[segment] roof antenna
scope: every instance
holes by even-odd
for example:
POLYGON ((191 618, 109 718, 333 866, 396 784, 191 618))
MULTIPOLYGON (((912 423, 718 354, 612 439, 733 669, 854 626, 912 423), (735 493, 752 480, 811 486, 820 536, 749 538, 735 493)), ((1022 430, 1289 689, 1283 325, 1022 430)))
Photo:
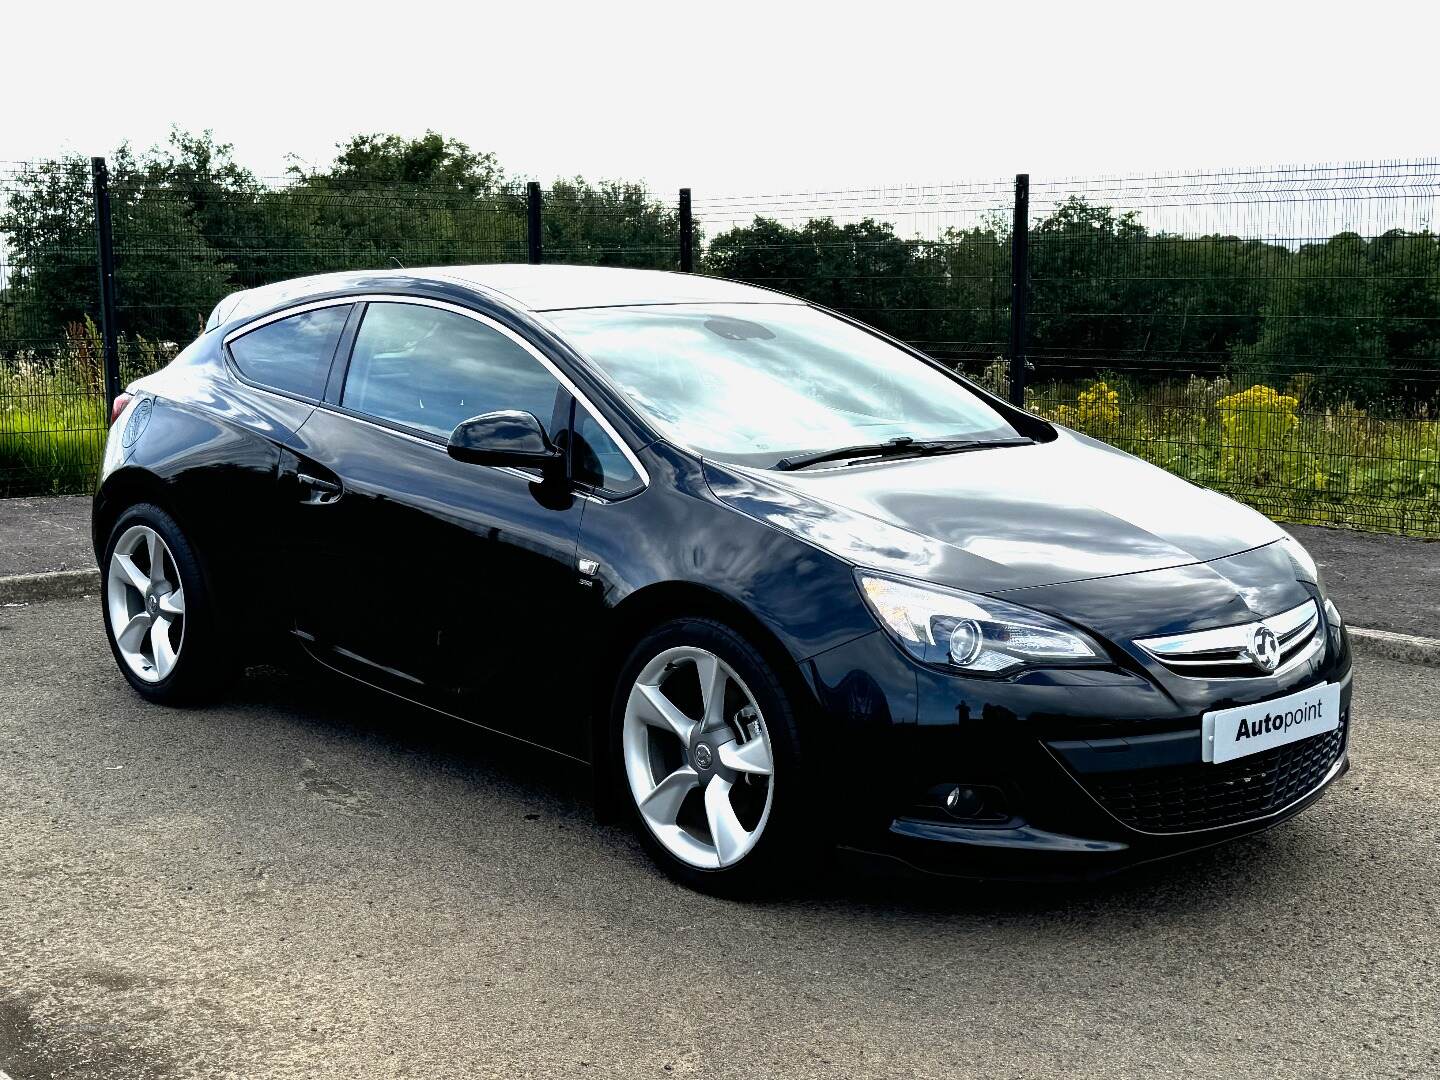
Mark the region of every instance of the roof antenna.
POLYGON ((389 257, 391 262, 399 269, 404 270, 405 268, 398 258, 393 255, 389 257))

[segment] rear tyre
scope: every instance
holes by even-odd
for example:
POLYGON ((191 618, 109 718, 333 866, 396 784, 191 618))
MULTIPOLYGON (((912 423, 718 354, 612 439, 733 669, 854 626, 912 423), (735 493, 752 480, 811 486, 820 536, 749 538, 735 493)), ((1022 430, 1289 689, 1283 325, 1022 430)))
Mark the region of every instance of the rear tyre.
POLYGON ((211 585, 188 538, 168 512, 150 503, 139 503, 121 514, 111 530, 102 561, 102 607, 107 637, 120 670, 135 691, 152 702, 168 704, 192 704, 211 698, 227 687, 237 669, 225 649, 211 585))
POLYGON ((795 704, 768 661, 749 641, 724 624, 706 618, 684 618, 661 625, 639 642, 622 668, 611 707, 611 757, 622 799, 648 852, 671 877, 696 889, 740 899, 789 890, 828 846, 808 814, 795 704))

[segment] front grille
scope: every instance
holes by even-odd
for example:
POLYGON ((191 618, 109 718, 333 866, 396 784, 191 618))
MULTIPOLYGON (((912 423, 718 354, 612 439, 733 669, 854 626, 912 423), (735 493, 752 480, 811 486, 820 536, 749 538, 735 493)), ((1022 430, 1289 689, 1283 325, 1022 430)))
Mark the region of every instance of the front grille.
POLYGON ((1201 678, 1239 678, 1265 675, 1280 676, 1317 654, 1324 645, 1324 627, 1315 600, 1307 600, 1303 604, 1261 620, 1218 628, 1136 640, 1135 644, 1182 676, 1201 678), (1257 663, 1254 651, 1255 633, 1265 627, 1274 633, 1279 649, 1278 661, 1267 668, 1257 663))
POLYGON ((1218 828, 1260 818, 1280 810, 1315 789, 1338 760, 1344 747, 1348 718, 1344 716, 1338 729, 1220 765, 1204 763, 1078 777, 1105 809, 1129 827, 1145 832, 1168 833, 1218 828))

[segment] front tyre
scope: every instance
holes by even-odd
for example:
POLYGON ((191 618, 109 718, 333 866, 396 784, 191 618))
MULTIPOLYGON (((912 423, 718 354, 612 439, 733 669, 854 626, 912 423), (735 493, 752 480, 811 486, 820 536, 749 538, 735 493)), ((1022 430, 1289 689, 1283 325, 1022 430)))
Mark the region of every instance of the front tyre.
POLYGON ((637 645, 622 670, 612 707, 612 752, 642 839, 654 859, 674 878, 707 892, 751 897, 784 887, 824 847, 818 834, 805 823, 802 773, 794 708, 784 686, 760 652, 733 630, 711 619, 679 619, 658 628, 637 645))
POLYGON ((125 510, 112 528, 103 559, 103 612, 108 641, 122 674, 136 691, 151 701, 168 704, 194 703, 212 695, 224 684, 233 668, 224 655, 211 588, 189 541, 171 515, 152 504, 142 503, 125 510))

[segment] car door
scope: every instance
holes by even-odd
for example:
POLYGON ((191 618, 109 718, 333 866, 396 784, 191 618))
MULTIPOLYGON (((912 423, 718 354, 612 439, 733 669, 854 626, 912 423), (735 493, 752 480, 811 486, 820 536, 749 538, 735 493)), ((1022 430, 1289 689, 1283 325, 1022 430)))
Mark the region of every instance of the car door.
POLYGON ((552 432, 569 398, 548 362, 515 332, 475 312, 439 302, 395 299, 369 301, 361 314, 347 366, 303 429, 280 490, 291 505, 296 632, 320 660, 366 681, 480 723, 547 745, 566 741, 548 728, 538 688, 554 682, 546 673, 581 588, 576 566, 576 542, 583 505, 563 478, 546 480, 536 471, 462 463, 446 454, 447 435, 460 420, 503 408, 533 412, 552 432))
POLYGON ((276 474, 298 432, 320 401, 354 306, 349 300, 328 300, 300 305, 262 317, 229 333, 221 346, 226 375, 207 388, 206 410, 186 410, 186 428, 190 433, 187 454, 152 440, 145 450, 157 459, 148 465, 164 476, 178 462, 185 468, 172 476, 180 504, 193 509, 195 517, 207 524, 207 546, 234 574, 226 578, 239 606, 236 620, 267 635, 284 629, 285 557, 274 537, 285 534, 285 516, 277 517, 273 497, 276 474))

